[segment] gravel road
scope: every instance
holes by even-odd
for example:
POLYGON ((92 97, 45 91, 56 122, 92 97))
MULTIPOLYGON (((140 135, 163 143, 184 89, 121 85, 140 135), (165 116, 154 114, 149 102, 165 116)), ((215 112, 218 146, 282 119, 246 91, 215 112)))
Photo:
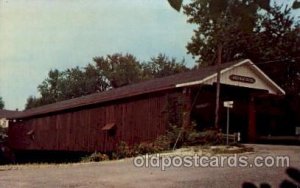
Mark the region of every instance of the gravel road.
MULTIPOLYGON (((81 163, 71 164, 49 165, 20 165, 0 166, 0 187, 14 187, 24 187, 28 188, 41 187, 49 188, 58 187, 72 188, 83 187, 171 187, 185 187, 189 188, 198 187, 240 187, 244 181, 251 182, 257 185, 261 183, 267 182, 273 187, 277 187, 283 179, 290 179, 285 173, 286 168, 282 167, 231 167, 227 165, 223 167, 171 167, 163 171, 159 168, 155 167, 148 168, 144 167, 135 167, 133 164, 133 159, 127 159, 116 161, 107 161, 96 163, 81 163)), ((256 149, 254 153, 241 154, 241 156, 249 157, 250 162, 257 156, 289 156, 290 160, 290 166, 300 168, 300 146, 284 146, 262 145, 250 145, 256 149)))

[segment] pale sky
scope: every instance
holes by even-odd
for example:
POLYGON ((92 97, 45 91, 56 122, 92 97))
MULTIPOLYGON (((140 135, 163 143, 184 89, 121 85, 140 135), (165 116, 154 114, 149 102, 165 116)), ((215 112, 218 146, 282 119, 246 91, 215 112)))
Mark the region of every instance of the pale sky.
POLYGON ((82 67, 91 62, 93 57, 106 55, 119 52, 124 53, 131 53, 141 60, 148 60, 159 53, 164 53, 169 56, 179 59, 185 58, 189 65, 193 64, 192 58, 186 54, 185 45, 192 35, 192 26, 186 23, 186 17, 172 9, 166 0, 79 0, 75 1, 67 0, 39 0, 0 0, 0 94, 3 98, 7 109, 23 109, 29 95, 37 95, 37 87, 47 76, 48 70, 56 68, 60 70, 77 66, 82 67))
POLYGON ((186 16, 173 10, 166 0, 53 0, 0 0, 0 95, 4 100, 6 109, 23 109, 29 95, 38 95, 37 87, 46 77, 50 69, 56 68, 60 70, 77 66, 82 67, 91 62, 93 57, 116 53, 131 53, 142 61, 162 53, 170 57, 175 57, 179 60, 184 58, 189 66, 194 65, 194 60, 186 52, 185 46, 193 34, 193 26, 186 23, 186 16))

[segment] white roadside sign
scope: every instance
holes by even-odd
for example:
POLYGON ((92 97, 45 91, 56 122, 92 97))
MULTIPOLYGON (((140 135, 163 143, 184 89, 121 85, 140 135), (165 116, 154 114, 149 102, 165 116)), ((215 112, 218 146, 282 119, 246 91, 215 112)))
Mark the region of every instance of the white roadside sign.
POLYGON ((234 102, 232 101, 224 101, 224 107, 229 108, 233 108, 233 106, 234 102))

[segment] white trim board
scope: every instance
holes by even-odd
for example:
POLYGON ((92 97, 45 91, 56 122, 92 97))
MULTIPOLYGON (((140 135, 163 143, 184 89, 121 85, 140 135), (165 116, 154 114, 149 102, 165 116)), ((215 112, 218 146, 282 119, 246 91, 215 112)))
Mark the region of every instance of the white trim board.
MULTIPOLYGON (((242 61, 231 66, 221 70, 221 78, 220 80, 221 84, 230 85, 249 88, 266 90, 270 93, 272 94, 285 95, 285 91, 272 80, 260 69, 251 61, 251 60, 247 59, 242 61), (239 75, 243 77, 244 76, 254 78, 255 82, 256 83, 247 83, 243 82, 233 81, 228 77, 231 75, 239 75)), ((203 84, 207 85, 211 85, 216 82, 217 73, 215 73, 211 75, 201 80, 200 80, 178 84, 177 83, 176 87, 183 87, 196 85, 203 84)))

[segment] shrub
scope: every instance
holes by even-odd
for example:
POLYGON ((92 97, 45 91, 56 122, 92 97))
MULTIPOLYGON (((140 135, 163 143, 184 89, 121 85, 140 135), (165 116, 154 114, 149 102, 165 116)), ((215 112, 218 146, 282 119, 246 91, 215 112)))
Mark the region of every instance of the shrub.
POLYGON ((185 132, 185 131, 181 126, 175 125, 170 125, 169 128, 168 132, 167 130, 165 137, 166 135, 166 140, 170 141, 169 142, 170 147, 172 148, 175 144, 176 142, 176 147, 179 147, 183 145, 185 140, 184 136, 185 132))
POLYGON ((221 132, 215 128, 207 129, 201 132, 197 131, 196 128, 197 125, 193 122, 191 126, 187 127, 183 130, 182 127, 175 126, 171 126, 171 129, 166 134, 172 146, 172 148, 175 143, 177 138, 178 138, 177 144, 176 143, 176 148, 177 148, 183 145, 185 146, 202 145, 216 145, 221 144, 223 143, 222 136, 221 132), (180 133, 180 137, 179 138, 177 137, 180 133))
POLYGON ((171 146, 172 140, 166 135, 162 135, 158 137, 153 143, 154 146, 156 150, 161 151, 169 150, 170 149, 172 145, 171 146))
POLYGON ((141 143, 134 146, 133 149, 135 156, 140 155, 155 153, 159 152, 159 149, 155 147, 156 146, 152 143, 147 143, 143 142, 145 143, 141 143))
POLYGON ((223 144, 223 142, 222 135, 220 131, 215 129, 210 129, 206 130, 201 133, 200 134, 199 144, 206 145, 214 145, 223 144))
MULTIPOLYGON (((182 127, 175 125, 170 125, 169 130, 164 135, 159 136, 154 142, 144 142, 137 144, 132 147, 129 146, 126 142, 122 141, 117 145, 115 152, 112 153, 111 158, 114 159, 119 159, 141 155, 148 154, 156 153, 168 150, 170 150, 176 142, 176 149, 183 145, 187 146, 198 145, 214 145, 222 143, 222 135, 218 130, 214 129, 209 129, 199 133, 196 129, 196 124, 192 122, 192 126, 186 127, 184 130, 182 127)), ((106 160, 109 156, 99 153, 95 153, 90 156, 89 161, 99 161, 106 160)))
POLYGON ((89 156, 83 158, 82 161, 87 162, 97 162, 102 161, 109 160, 109 156, 105 154, 103 154, 99 152, 95 152, 89 156))
POLYGON ((112 153, 112 159, 120 159, 128 157, 130 157, 134 156, 134 152, 132 148, 130 148, 126 142, 122 141, 117 145, 116 151, 112 153))

